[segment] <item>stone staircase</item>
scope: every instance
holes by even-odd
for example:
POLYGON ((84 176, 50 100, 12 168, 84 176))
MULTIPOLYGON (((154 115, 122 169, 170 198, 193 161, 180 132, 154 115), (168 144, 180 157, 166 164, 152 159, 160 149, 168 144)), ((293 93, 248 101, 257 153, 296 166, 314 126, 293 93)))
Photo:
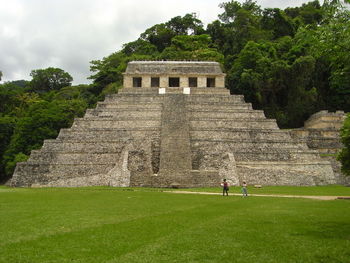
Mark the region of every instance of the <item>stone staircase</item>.
POLYGON ((183 94, 183 88, 167 88, 165 94, 159 94, 159 88, 124 88, 119 93, 107 97, 104 102, 99 102, 95 109, 88 110, 83 118, 77 118, 70 129, 61 129, 57 140, 46 140, 41 150, 32 152, 28 162, 18 164, 9 185, 16 186, 79 186, 100 185, 123 186, 180 187, 218 186, 224 177, 232 184, 238 184, 244 180, 251 184, 276 185, 311 185, 330 184, 336 181, 329 162, 321 159, 316 150, 310 150, 304 142, 299 142, 292 138, 289 132, 280 130, 274 120, 265 118, 263 111, 253 110, 251 104, 245 102, 242 95, 230 95, 228 90, 221 88, 193 88, 190 95, 183 94))
POLYGON ((343 147, 340 137, 340 130, 347 115, 342 111, 333 112, 321 111, 310 116, 310 118, 304 123, 304 127, 291 130, 291 134, 294 139, 305 143, 310 148, 318 151, 322 159, 327 160, 331 163, 333 171, 335 174, 337 184, 350 185, 350 178, 341 172, 341 164, 336 158, 338 153, 343 147))

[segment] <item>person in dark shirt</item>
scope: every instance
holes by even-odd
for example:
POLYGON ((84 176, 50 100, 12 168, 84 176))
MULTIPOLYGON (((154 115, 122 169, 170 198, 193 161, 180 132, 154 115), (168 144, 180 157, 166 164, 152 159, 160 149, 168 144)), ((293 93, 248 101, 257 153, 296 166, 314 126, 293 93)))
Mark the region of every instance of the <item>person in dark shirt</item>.
POLYGON ((229 185, 226 179, 223 179, 223 181, 221 185, 222 185, 223 189, 223 197, 225 194, 226 192, 226 196, 228 196, 229 186, 229 185))

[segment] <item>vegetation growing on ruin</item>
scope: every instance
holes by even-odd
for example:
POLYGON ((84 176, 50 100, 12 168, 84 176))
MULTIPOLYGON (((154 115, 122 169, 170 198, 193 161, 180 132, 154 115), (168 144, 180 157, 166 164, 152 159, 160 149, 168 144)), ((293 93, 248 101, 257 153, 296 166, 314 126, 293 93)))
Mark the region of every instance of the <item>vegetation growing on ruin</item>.
MULTIPOLYGON (((122 74, 130 60, 212 60, 220 62, 227 75, 227 88, 234 94, 244 94, 247 102, 252 102, 255 109, 263 109, 268 118, 275 118, 281 128, 300 127, 310 115, 320 110, 341 110, 350 112, 350 10, 343 7, 350 1, 325 0, 322 5, 316 0, 297 7, 284 9, 272 8, 263 9, 252 0, 246 0, 245 2, 229 1, 221 4, 222 12, 216 20, 206 26, 193 14, 175 17, 166 22, 154 25, 143 32, 137 40, 125 44, 123 48, 99 60, 91 61, 92 84, 71 86, 72 78, 69 73, 57 68, 37 69, 31 72, 32 81, 17 80, 0 85, 0 181, 11 176, 16 163, 27 159, 31 150, 40 148, 44 139, 55 138, 61 128, 69 127, 75 116, 82 116, 87 107, 92 107, 107 94, 117 92, 122 85, 122 74)), ((349 171, 348 156, 345 149, 341 156, 344 171, 349 171)))
POLYGON ((341 140, 344 146, 344 147, 341 151, 338 156, 338 160, 341 161, 342 165, 342 172, 350 176, 350 114, 348 114, 343 127, 341 130, 341 140))

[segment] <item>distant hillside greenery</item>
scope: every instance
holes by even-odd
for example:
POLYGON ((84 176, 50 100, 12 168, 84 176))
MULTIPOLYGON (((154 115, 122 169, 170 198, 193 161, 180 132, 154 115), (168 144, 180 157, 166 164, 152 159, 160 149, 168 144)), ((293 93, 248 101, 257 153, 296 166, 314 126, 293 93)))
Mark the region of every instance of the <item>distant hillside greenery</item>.
MULTIPOLYGON (((174 17, 170 21, 152 26, 144 31, 137 40, 125 44, 122 49, 99 60, 91 61, 92 84, 72 86, 72 76, 60 68, 35 69, 31 73, 32 81, 17 80, 0 85, 0 181, 11 176, 17 162, 27 160, 31 150, 40 148, 44 139, 55 138, 61 128, 71 127, 74 117, 82 117, 87 107, 94 107, 97 101, 102 100, 106 94, 115 93, 122 87, 122 75, 128 62, 134 60, 207 60, 220 62, 227 75, 227 88, 234 94, 244 94, 246 101, 252 103, 255 109, 263 109, 268 118, 275 118, 281 128, 293 128, 302 126, 304 121, 312 114, 320 110, 339 110, 350 111, 350 21, 349 1, 325 0, 322 5, 317 1, 311 1, 299 7, 287 8, 283 10, 276 8, 262 9, 254 0, 247 0, 242 3, 235 1, 224 2, 220 5, 222 12, 215 21, 205 27, 195 14, 174 17)), ((340 159, 348 162, 345 169, 349 169, 350 149, 341 153, 340 159)), ((345 127, 342 131, 343 142, 349 142, 350 130, 345 127)))

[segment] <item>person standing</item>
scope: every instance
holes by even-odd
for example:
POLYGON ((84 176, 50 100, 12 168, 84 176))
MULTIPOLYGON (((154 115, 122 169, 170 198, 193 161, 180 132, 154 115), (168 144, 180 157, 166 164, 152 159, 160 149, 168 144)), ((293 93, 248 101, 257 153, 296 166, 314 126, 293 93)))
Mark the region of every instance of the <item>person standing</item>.
POLYGON ((248 197, 247 188, 247 184, 244 180, 242 183, 242 191, 243 197, 248 197))
POLYGON ((222 185, 223 189, 223 197, 225 194, 226 192, 226 196, 228 196, 229 186, 229 185, 226 179, 223 179, 223 181, 221 185, 222 185))

